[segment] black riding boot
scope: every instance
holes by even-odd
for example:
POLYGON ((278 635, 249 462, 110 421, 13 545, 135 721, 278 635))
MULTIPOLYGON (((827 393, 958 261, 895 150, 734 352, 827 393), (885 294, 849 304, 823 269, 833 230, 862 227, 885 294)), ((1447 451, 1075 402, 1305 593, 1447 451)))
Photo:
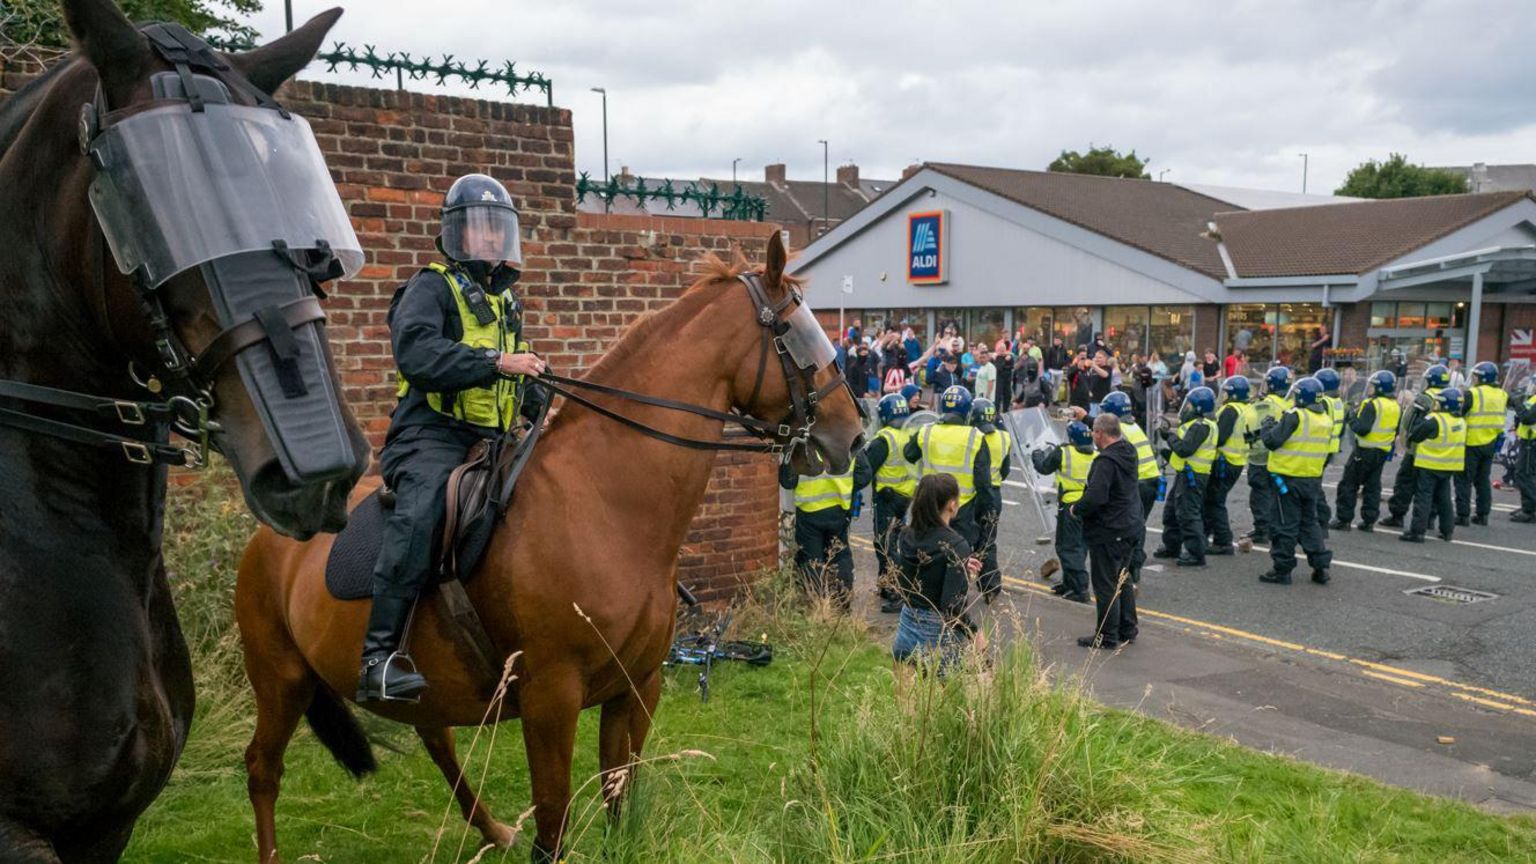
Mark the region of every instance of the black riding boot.
POLYGON ((413 600, 375 595, 363 644, 361 669, 356 700, 360 703, 371 701, 419 701, 419 694, 427 688, 427 682, 416 670, 409 656, 398 652, 413 600))

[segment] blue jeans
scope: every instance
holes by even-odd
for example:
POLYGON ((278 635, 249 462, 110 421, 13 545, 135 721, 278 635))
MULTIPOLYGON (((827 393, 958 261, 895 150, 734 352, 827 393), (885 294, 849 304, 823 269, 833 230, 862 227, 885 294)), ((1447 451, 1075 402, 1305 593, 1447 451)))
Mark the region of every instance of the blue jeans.
POLYGON ((892 657, 899 662, 921 663, 936 654, 940 674, 959 660, 959 655, 969 638, 968 634, 953 625, 946 625, 941 615, 936 610, 915 608, 910 605, 904 605, 900 614, 897 631, 892 646, 892 657))

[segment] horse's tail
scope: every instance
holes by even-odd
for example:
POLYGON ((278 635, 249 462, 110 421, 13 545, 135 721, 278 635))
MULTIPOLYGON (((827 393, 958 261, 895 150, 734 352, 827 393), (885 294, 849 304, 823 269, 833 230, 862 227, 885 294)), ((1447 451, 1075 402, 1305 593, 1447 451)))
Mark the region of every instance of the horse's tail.
POLYGON ((362 728, 342 698, 322 684, 316 687, 314 697, 305 714, 311 728, 321 743, 354 778, 360 778, 375 771, 377 764, 370 744, 362 728))

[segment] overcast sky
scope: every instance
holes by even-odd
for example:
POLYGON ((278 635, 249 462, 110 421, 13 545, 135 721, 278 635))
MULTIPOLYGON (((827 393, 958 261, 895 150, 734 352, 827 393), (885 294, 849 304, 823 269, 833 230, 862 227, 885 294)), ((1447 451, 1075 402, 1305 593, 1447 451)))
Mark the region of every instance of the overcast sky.
MULTIPOLYGON (((785 161, 792 179, 821 179, 822 139, 829 139, 831 165, 857 163, 864 177, 895 178, 911 161, 943 161, 1043 169, 1060 150, 1107 144, 1151 157, 1150 173, 1183 182, 1301 191, 1303 152, 1310 154, 1308 192, 1331 191, 1358 162, 1395 151, 1424 164, 1536 162, 1536 39, 1530 3, 1323 0, 1057 3, 948 0, 941 2, 699 2, 568 0, 534 3, 481 0, 353 2, 331 35, 348 43, 517 64, 553 78, 557 105, 573 109, 578 169, 602 174, 600 86, 608 88, 609 164, 653 176, 729 178, 732 159, 740 156, 740 177, 760 180, 764 163, 785 161)), ((268 9, 250 20, 266 38, 284 31, 282 0, 265 0, 268 9)), ((318 63, 302 76, 363 83, 366 75, 329 75, 318 63)), ((297 22, 331 4, 294 0, 297 22)))

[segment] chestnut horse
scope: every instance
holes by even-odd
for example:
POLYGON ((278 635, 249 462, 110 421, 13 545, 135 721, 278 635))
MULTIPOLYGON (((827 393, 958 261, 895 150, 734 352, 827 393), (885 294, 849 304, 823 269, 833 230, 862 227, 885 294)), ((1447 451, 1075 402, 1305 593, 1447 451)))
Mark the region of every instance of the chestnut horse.
MULTIPOLYGON (((601 704, 599 757, 606 778, 630 765, 641 749, 657 702, 676 612, 675 575, 680 548, 712 473, 714 454, 664 443, 577 404, 566 403, 539 443, 518 485, 515 499, 467 590, 491 638, 506 653, 520 652, 501 717, 521 716, 537 822, 534 860, 557 860, 571 792, 571 768, 578 713, 601 704)), ((355 693, 359 652, 369 611, 367 601, 337 601, 325 589, 324 571, 332 537, 298 543, 262 529, 249 544, 239 569, 235 609, 257 705, 257 726, 246 756, 260 862, 276 861, 274 810, 285 747, 306 712, 321 741, 355 774, 373 768, 368 745, 340 696, 355 693)), ((761 350, 764 325, 739 275, 744 261, 730 267, 711 257, 707 274, 673 303, 639 320, 590 373, 587 380, 721 411, 732 409, 776 423, 793 405, 789 382, 774 353, 761 350)), ((431 685, 419 704, 368 702, 367 710, 412 726, 454 790, 465 818, 490 842, 505 847, 513 838, 461 780, 451 727, 481 724, 490 707, 474 674, 455 651, 435 601, 419 607, 410 642, 416 663, 431 685)), ((808 447, 793 450, 793 462, 802 473, 845 470, 862 436, 860 415, 845 387, 839 387, 819 406, 808 447)), ((594 395, 608 408, 676 436, 715 440, 724 422, 594 395)), ((777 306, 794 288, 778 233, 773 234, 759 284, 777 306)), ((840 372, 830 363, 813 377, 820 390, 840 372)))

